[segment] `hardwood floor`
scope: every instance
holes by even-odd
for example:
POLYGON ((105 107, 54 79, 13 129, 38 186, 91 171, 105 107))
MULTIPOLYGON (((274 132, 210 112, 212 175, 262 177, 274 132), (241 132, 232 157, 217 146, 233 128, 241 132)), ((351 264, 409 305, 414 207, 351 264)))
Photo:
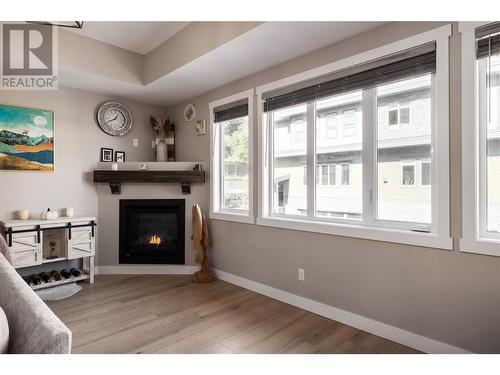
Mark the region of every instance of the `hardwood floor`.
POLYGON ((302 353, 417 353, 415 350, 267 297, 219 280, 211 284, 201 285, 192 283, 189 276, 159 275, 97 275, 94 285, 81 283, 83 290, 68 299, 48 302, 49 306, 73 332, 73 353, 302 353))

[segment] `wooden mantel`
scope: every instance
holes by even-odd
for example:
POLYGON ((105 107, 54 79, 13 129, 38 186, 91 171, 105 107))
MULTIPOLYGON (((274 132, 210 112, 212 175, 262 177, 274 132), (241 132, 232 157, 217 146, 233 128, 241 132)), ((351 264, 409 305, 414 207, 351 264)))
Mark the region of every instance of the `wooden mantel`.
POLYGON ((184 194, 191 194, 191 183, 205 183, 205 171, 181 170, 120 170, 116 171, 112 170, 94 170, 93 175, 94 183, 109 183, 112 194, 121 194, 121 183, 180 183, 184 194))

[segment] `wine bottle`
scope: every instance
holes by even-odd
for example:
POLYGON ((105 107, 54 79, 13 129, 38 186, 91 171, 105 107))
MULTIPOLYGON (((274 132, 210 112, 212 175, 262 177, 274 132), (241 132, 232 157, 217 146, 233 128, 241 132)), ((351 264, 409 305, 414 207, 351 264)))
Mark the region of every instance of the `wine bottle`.
POLYGON ((30 277, 30 278, 32 281, 34 285, 40 285, 42 280, 35 274, 32 274, 30 277))
POLYGON ((37 275, 46 283, 50 282, 51 280, 51 279, 50 275, 46 272, 42 272, 37 275))
POLYGON ((54 270, 50 272, 50 276, 56 281, 60 281, 61 279, 61 275, 59 271, 54 270))
POLYGON ((71 268, 70 271, 71 274, 75 277, 77 277, 81 275, 80 271, 79 270, 75 268, 71 268))
POLYGON ((61 270, 60 274, 66 279, 69 279, 71 277, 71 273, 65 269, 61 270))

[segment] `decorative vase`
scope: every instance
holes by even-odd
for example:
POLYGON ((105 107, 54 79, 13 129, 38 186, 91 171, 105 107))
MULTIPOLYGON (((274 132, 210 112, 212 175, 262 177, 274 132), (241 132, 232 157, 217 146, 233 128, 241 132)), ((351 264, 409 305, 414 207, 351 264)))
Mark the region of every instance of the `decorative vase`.
POLYGON ((156 161, 159 162, 163 162, 167 161, 167 145, 164 140, 159 140, 158 144, 156 146, 156 161))
POLYGON ((175 160, 175 125, 169 121, 168 120, 166 131, 167 156, 167 161, 170 162, 174 162, 175 160))

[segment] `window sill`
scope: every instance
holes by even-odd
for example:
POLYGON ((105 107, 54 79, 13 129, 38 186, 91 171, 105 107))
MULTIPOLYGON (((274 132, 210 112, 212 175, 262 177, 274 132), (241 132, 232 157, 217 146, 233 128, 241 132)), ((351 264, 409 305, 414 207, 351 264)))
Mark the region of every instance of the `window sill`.
POLYGON ((479 254, 495 256, 500 256, 500 240, 492 239, 481 238, 479 239, 460 239, 460 251, 463 252, 479 254))
POLYGON ((209 212, 209 219, 228 221, 243 223, 251 224, 255 224, 255 220, 253 216, 245 215, 245 214, 226 212, 209 212))
POLYGON ((257 220, 257 225, 267 226, 288 229, 334 235, 366 239, 378 241, 389 242, 448 250, 453 250, 453 239, 449 237, 445 237, 439 236, 433 233, 424 233, 385 228, 369 227, 363 225, 315 222, 306 220, 270 217, 259 217, 257 220))

